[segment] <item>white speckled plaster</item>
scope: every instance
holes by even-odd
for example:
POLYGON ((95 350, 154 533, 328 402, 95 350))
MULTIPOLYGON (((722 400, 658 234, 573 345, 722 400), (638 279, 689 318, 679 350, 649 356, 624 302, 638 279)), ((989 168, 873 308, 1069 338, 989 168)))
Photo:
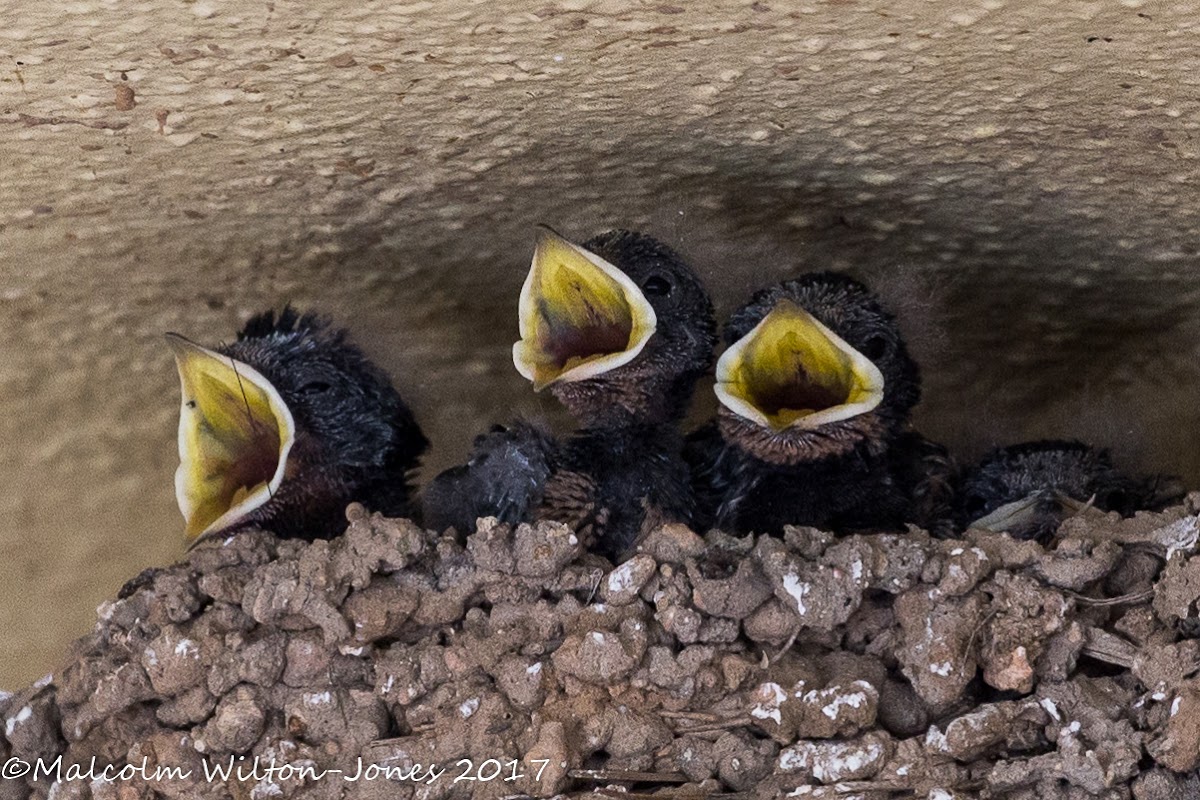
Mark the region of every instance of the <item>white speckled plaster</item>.
POLYGON ((530 225, 543 220, 579 237, 611 225, 644 226, 685 250, 706 272, 725 310, 757 284, 814 267, 846 268, 879 281, 904 312, 928 368, 924 427, 973 453, 991 441, 1054 433, 1083 434, 1117 446, 1123 458, 1199 476, 1197 206, 1200 111, 1200 12, 1193 4, 1035 0, 697 3, 614 0, 383 2, 196 0, 0 0, 0 483, 0 687, 52 669, 67 639, 88 627, 94 605, 142 567, 172 558, 181 548, 171 489, 177 385, 160 333, 173 329, 209 343, 228 336, 249 312, 287 300, 332 312, 395 375, 437 444, 430 466, 450 464, 485 420, 552 408, 511 370, 512 309, 531 247, 530 225))

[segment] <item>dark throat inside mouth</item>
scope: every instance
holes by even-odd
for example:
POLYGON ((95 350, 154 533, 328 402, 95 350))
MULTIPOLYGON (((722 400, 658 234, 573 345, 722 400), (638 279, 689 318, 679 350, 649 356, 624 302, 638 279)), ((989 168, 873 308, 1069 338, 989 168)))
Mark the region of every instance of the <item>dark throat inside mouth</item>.
POLYGON ((248 494, 260 485, 269 484, 277 470, 280 447, 279 438, 276 431, 257 424, 253 429, 254 439, 246 445, 245 454, 232 465, 228 475, 228 483, 235 498, 248 494))
POLYGON ((792 380, 782 382, 772 381, 755 388, 751 399, 758 408, 767 415, 775 415, 784 410, 798 411, 803 410, 818 411, 844 403, 846 399, 843 393, 812 381, 805 370, 800 366, 792 380))
POLYGON ((545 324, 546 333, 542 338, 542 347, 553 363, 560 367, 564 366, 572 359, 581 359, 621 352, 629 345, 630 328, 603 319, 599 314, 592 315, 592 320, 581 326, 564 324, 556 320, 544 303, 539 310, 545 324))

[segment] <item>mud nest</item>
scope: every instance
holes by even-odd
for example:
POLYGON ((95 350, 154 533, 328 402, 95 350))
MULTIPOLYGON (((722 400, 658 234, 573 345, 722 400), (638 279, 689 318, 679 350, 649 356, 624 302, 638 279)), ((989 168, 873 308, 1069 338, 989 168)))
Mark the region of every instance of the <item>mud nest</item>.
POLYGON ((1066 521, 1049 548, 983 530, 940 541, 920 532, 842 537, 795 527, 783 538, 735 538, 668 525, 651 534, 635 557, 617 567, 592 554, 563 525, 486 525, 463 544, 351 506, 348 533, 332 541, 283 541, 256 530, 203 546, 178 565, 144 574, 99 608, 96 629, 76 643, 64 668, 0 703, 4 724, 0 753, 10 777, 39 759, 62 772, 0 779, 0 798, 375 798, 510 797, 597 793, 632 797, 985 798, 1200 798, 1200 641, 1190 638, 1200 627, 1200 494, 1176 509, 1124 519, 1091 511, 1066 521), (226 778, 215 766, 241 766, 226 778))

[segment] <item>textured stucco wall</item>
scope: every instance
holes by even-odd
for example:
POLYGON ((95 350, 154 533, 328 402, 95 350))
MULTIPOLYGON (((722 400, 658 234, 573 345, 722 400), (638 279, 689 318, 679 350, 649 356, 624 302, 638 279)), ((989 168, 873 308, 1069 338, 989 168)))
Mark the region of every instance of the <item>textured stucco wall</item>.
POLYGON ((512 308, 530 253, 530 225, 544 220, 577 237, 611 225, 644 226, 683 249, 707 272, 723 309, 763 281, 814 267, 847 268, 878 280, 904 312, 928 366, 924 427, 971 452, 993 440, 1072 432, 1115 445, 1126 458, 1200 476, 1197 224, 1200 12, 1184 3, 882 0, 700 4, 590 0, 413 3, 258 0, 0 0, 0 486, 0 687, 52 669, 67 639, 89 625, 95 604, 143 566, 170 560, 181 548, 172 493, 177 381, 160 333, 172 329, 214 343, 252 311, 287 300, 324 309, 348 324, 373 356, 394 372, 437 445, 431 467, 452 462, 484 420, 551 408, 511 370, 512 308))

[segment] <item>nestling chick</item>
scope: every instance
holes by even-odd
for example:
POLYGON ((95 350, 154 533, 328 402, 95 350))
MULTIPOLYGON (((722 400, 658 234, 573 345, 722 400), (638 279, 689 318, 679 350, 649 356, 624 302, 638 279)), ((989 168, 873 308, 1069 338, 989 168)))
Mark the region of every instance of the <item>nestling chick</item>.
POLYGON ((539 426, 522 420, 508 426, 496 425, 489 431, 475 438, 470 459, 467 464, 445 470, 426 487, 422 495, 423 524, 437 532, 452 529, 463 532, 474 531, 478 517, 494 516, 502 523, 513 524, 528 520, 541 499, 545 484, 554 469, 555 443, 551 433, 539 426))
POLYGON ((332 328, 320 317, 285 308, 278 316, 268 311, 249 320, 234 342, 211 351, 175 334, 168 334, 180 375, 183 399, 179 427, 180 465, 176 474, 176 492, 190 546, 202 539, 254 524, 286 537, 321 538, 338 534, 346 527, 344 509, 355 500, 391 516, 406 513, 410 489, 408 478, 428 444, 411 413, 386 376, 346 339, 346 332, 332 328))
POLYGON ((950 463, 944 449, 909 429, 909 413, 920 397, 920 377, 895 320, 864 285, 842 274, 824 272, 804 275, 760 291, 731 316, 724 330, 729 347, 718 362, 716 392, 721 405, 716 423, 693 434, 689 448, 706 524, 736 533, 780 533, 786 524, 818 526, 838 530, 896 528, 908 522, 928 526, 938 524, 948 511, 950 463))
POLYGON ((1108 451, 1094 448, 1077 441, 1041 440, 994 449, 965 473, 957 495, 956 518, 961 528, 976 527, 1009 532, 1014 538, 1046 541, 1052 537, 1064 519, 1089 504, 1103 511, 1115 511, 1127 517, 1140 510, 1158 510, 1180 499, 1183 493, 1177 481, 1165 476, 1133 477, 1115 468, 1108 451))
POLYGON ((451 485, 473 485, 461 468, 440 475, 426 492, 426 518, 439 520, 462 519, 462 508, 513 520, 552 519, 570 524, 595 549, 613 556, 626 550, 647 524, 671 520, 688 522, 693 505, 678 425, 698 379, 710 365, 716 337, 711 301, 695 273, 674 251, 644 234, 618 230, 602 234, 578 246, 543 228, 519 302, 520 340, 514 346, 514 366, 540 390, 548 388, 583 427, 559 442, 530 437, 524 427, 514 429, 515 447, 486 436, 466 469, 470 471, 482 455, 504 454, 510 465, 505 487, 522 486, 521 492, 503 491, 506 501, 482 506, 451 485), (543 464, 551 467, 543 478, 543 464))
POLYGON ((716 341, 716 325, 709 295, 692 269, 675 251, 645 234, 621 230, 606 232, 577 246, 544 228, 521 295, 519 313, 521 340, 514 345, 514 366, 540 390, 547 387, 586 429, 672 423, 684 414, 697 380, 710 366, 716 341))

